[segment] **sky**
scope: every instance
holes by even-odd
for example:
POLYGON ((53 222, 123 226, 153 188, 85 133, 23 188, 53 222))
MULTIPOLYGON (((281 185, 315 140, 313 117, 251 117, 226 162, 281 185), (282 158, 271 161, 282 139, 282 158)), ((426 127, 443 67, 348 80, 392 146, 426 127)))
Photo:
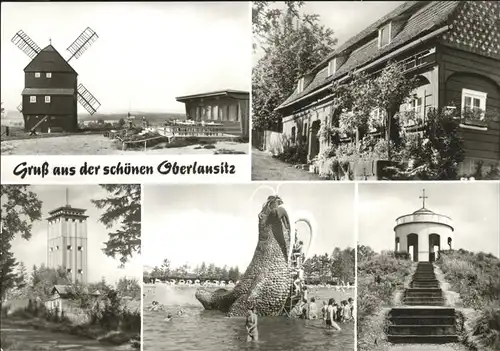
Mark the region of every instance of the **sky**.
POLYGON ((425 188, 426 200, 426 208, 434 212, 451 217, 454 225, 454 248, 477 252, 491 253, 498 257, 500 256, 500 186, 499 182, 466 182, 454 183, 441 182, 437 183, 393 183, 359 184, 358 194, 359 198, 359 244, 371 246, 377 252, 394 249, 394 227, 396 218, 403 215, 410 214, 422 207, 422 189, 425 188))
MULTIPOLYGON (((121 3, 115 2, 41 2, 37 3, 21 2, 1 2, 1 97, 6 110, 15 110, 20 102, 24 81, 23 69, 31 60, 12 43, 11 38, 21 29, 43 49, 52 39, 52 44, 66 60, 70 55, 66 49, 86 27, 91 27, 100 37, 79 59, 73 59, 69 62, 79 74, 79 81, 102 103, 99 113, 117 113, 129 111, 185 113, 184 104, 176 101, 174 97, 218 90, 231 89, 250 91, 251 79, 251 28, 250 5, 246 2, 154 2, 121 3)), ((79 113, 86 113, 83 107, 79 106, 79 113)))
MULTIPOLYGON (((304 14, 318 14, 320 23, 330 28, 334 31, 334 36, 338 41, 337 46, 339 46, 349 39, 363 30, 374 22, 405 2, 406 1, 307 1, 300 11, 304 14)), ((252 61, 254 66, 263 54, 262 50, 257 50, 253 56, 252 61)), ((284 8, 284 2, 276 2, 275 8, 284 8)))
POLYGON ((66 188, 68 189, 69 203, 72 207, 87 209, 85 214, 89 216, 87 220, 88 248, 88 283, 100 281, 104 275, 108 283, 114 284, 122 277, 134 277, 142 281, 142 262, 140 256, 133 257, 123 268, 119 268, 120 260, 107 257, 102 251, 104 242, 108 240, 108 233, 115 228, 107 229, 98 220, 102 212, 91 203, 91 199, 101 199, 106 197, 108 193, 98 185, 60 186, 36 185, 28 188, 35 193, 42 202, 42 220, 38 221, 33 224, 31 240, 27 241, 18 236, 12 241, 12 248, 15 258, 26 265, 28 271, 31 272, 33 265, 47 264, 47 222, 48 212, 66 204, 66 188))
MULTIPOLYGON (((144 189, 142 254, 146 270, 161 264, 165 258, 169 259, 174 268, 187 263, 193 267, 204 262, 222 266, 238 266, 242 273, 251 261, 258 239, 258 215, 268 196, 272 195, 278 184, 252 183, 253 184, 169 185, 156 186, 145 185, 144 189)), ((312 183, 285 183, 280 186, 278 194, 283 200, 291 221, 300 217, 306 217, 312 220, 314 229, 314 238, 309 255, 331 253, 335 247, 346 248, 355 246, 354 225, 354 184, 312 183)), ((304 224, 298 224, 297 228, 299 237, 307 247, 310 241, 309 231, 304 224)))

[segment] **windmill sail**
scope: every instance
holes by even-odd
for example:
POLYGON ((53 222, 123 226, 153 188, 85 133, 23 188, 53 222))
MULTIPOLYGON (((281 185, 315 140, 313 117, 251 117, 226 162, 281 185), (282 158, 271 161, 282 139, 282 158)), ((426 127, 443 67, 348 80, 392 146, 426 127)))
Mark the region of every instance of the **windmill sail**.
POLYGON ((22 51, 29 57, 32 59, 41 51, 41 48, 25 33, 21 30, 14 35, 14 36, 11 40, 11 42, 15 44, 22 51))
POLYGON ((67 49, 72 55, 68 60, 68 62, 74 57, 78 59, 98 38, 98 35, 88 26, 80 35, 67 49))
POLYGON ((77 98, 79 103, 92 115, 94 114, 101 105, 99 101, 81 84, 79 84, 78 87, 78 93, 77 98))

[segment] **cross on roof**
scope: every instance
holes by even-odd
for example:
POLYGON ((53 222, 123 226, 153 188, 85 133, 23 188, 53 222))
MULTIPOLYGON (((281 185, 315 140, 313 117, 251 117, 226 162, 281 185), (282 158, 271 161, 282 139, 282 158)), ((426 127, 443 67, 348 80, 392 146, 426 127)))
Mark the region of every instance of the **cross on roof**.
POLYGON ((425 189, 422 189, 423 195, 418 197, 421 198, 423 201, 423 208, 425 208, 425 199, 429 198, 426 196, 425 195, 425 189))

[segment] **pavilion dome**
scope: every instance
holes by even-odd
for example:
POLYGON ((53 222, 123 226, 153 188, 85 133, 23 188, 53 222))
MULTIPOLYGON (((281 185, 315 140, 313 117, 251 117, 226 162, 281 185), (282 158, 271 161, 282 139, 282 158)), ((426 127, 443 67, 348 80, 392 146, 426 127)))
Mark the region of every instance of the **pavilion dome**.
POLYGON ((423 207, 418 210, 414 212, 413 211, 413 215, 417 215, 422 214, 422 215, 427 214, 435 214, 434 212, 424 207, 423 207))

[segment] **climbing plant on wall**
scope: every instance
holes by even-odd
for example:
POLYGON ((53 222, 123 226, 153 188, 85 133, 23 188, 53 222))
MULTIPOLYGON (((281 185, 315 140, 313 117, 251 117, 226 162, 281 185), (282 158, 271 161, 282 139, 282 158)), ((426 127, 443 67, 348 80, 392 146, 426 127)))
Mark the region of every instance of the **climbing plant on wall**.
POLYGON ((376 75, 362 72, 352 74, 348 82, 339 84, 334 82, 331 88, 333 96, 333 110, 340 110, 337 127, 325 127, 324 131, 329 128, 332 132, 352 139, 357 135, 356 142, 359 148, 359 142, 368 131, 385 126, 385 139, 387 143, 387 158, 391 160, 391 145, 400 143, 398 123, 395 117, 400 105, 405 102, 416 85, 416 79, 405 75, 404 68, 398 63, 390 63, 376 75))

